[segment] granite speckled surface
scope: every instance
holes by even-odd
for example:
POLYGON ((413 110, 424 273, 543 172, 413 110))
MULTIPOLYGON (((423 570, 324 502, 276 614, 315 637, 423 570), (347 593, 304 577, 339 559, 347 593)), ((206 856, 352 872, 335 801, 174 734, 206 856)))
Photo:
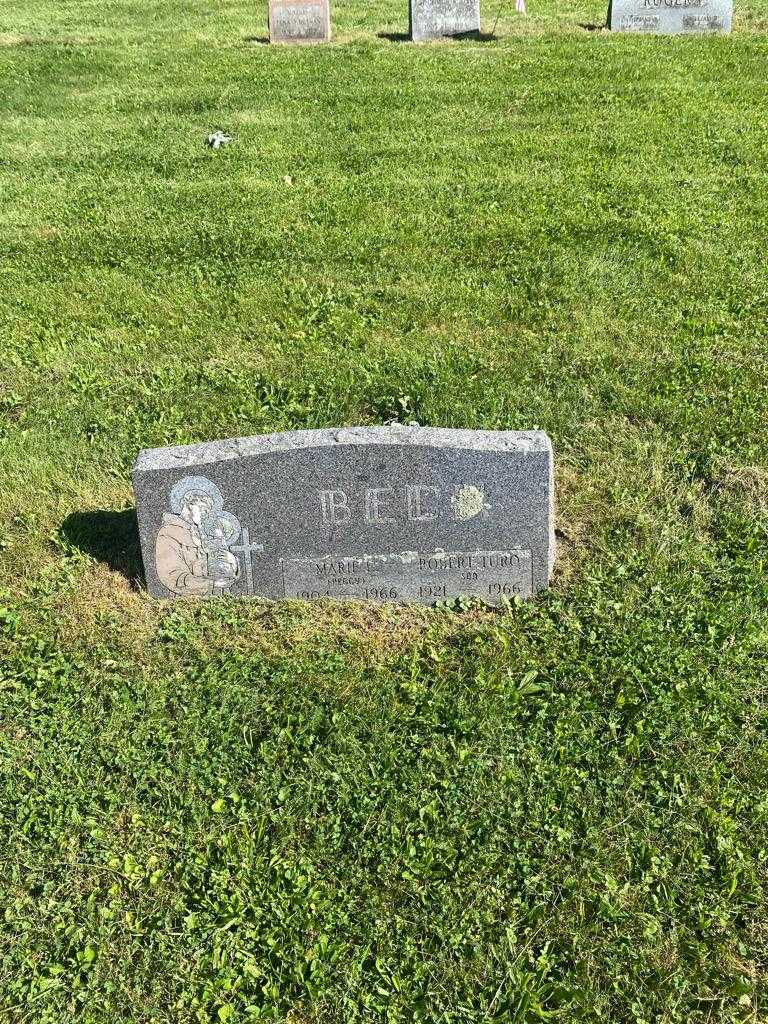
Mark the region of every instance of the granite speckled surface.
POLYGON ((300 431, 141 451, 134 466, 134 487, 147 586, 158 597, 204 597, 222 594, 312 598, 327 596, 431 603, 466 594, 494 602, 503 597, 531 596, 548 584, 554 561, 553 468, 551 443, 542 432, 499 432, 396 426, 300 431))
POLYGON ((480 0, 410 0, 409 13, 411 40, 420 41, 476 33, 480 32, 480 0))
POLYGON ((611 31, 647 34, 725 34, 731 31, 733 5, 732 0, 611 0, 608 21, 611 31))
POLYGON ((319 43, 329 41, 331 33, 330 18, 330 0, 268 0, 268 18, 270 43, 319 43))

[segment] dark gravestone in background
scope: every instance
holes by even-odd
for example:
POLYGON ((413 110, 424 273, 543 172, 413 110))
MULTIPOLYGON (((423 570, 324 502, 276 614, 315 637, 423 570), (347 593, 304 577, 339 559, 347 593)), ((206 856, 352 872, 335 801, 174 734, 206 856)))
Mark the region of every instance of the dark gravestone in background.
POLYGON ((269 0, 269 27, 270 43, 316 43, 330 41, 330 13, 329 0, 269 0))
POLYGON ((134 488, 147 587, 157 597, 256 595, 272 598, 356 597, 377 600, 434 602, 466 594, 494 602, 504 597, 528 597, 547 586, 554 561, 552 444, 542 432, 503 432, 391 426, 302 431, 140 452, 134 468, 134 488))
POLYGON ((419 41, 480 32, 480 0, 410 0, 410 36, 412 40, 419 41))
POLYGON ((695 34, 710 33, 723 34, 731 32, 732 0, 612 0, 609 11, 609 26, 612 31, 647 34, 695 34))

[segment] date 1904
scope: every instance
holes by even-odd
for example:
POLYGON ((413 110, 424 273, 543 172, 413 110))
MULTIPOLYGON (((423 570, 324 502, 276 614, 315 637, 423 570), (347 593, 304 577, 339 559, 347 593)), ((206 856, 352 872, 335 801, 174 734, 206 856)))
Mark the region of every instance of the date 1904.
POLYGON ((426 603, 440 602, 459 597, 476 597, 494 603, 504 599, 532 596, 531 556, 529 551, 519 549, 510 551, 434 552, 425 554, 414 552, 390 555, 343 555, 283 560, 285 596, 308 600, 324 597, 340 599, 354 598, 378 601, 418 601, 426 603))

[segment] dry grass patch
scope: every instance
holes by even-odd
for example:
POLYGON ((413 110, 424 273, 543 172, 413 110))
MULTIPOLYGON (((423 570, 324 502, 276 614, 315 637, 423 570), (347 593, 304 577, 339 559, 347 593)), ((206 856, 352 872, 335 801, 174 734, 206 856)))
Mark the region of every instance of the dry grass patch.
POLYGON ((746 502, 757 512, 764 516, 768 514, 768 470, 760 466, 732 466, 725 463, 720 469, 715 481, 715 489, 726 495, 746 502))

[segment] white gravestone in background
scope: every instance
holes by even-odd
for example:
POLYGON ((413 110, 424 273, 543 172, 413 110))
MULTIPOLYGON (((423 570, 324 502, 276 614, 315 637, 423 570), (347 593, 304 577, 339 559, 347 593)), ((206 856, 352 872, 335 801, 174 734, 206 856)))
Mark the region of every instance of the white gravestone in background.
POLYGON ((429 40, 480 32, 480 0, 410 0, 410 38, 415 41, 429 40))
POLYGON ((609 26, 612 31, 647 34, 725 34, 730 32, 732 17, 732 0, 612 0, 609 12, 609 26))
POLYGON ((330 41, 330 7, 329 0, 269 0, 269 34, 271 43, 318 43, 330 41))

